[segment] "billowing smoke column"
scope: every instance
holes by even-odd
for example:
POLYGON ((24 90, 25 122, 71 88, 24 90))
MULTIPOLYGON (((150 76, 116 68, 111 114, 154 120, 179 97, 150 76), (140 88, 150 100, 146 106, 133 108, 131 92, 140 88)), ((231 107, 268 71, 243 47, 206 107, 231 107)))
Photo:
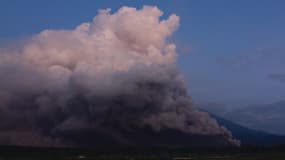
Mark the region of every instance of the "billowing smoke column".
POLYGON ((191 100, 187 93, 183 78, 176 67, 176 57, 175 44, 167 43, 167 38, 175 31, 179 24, 179 17, 173 14, 166 20, 159 20, 162 13, 157 7, 145 6, 139 10, 128 7, 123 7, 114 14, 110 14, 110 9, 100 10, 98 15, 89 23, 83 23, 73 30, 46 30, 33 37, 19 49, 13 51, 2 49, 0 55, 0 142, 6 144, 42 145, 55 146, 64 145, 67 141, 75 145, 77 140, 65 139, 69 132, 75 132, 83 130, 93 130, 121 139, 116 133, 114 128, 120 128, 126 130, 148 127, 157 132, 166 129, 175 129, 186 133, 198 135, 221 136, 226 138, 230 144, 238 144, 239 142, 233 138, 227 129, 218 125, 216 121, 207 114, 196 109, 192 105, 191 100))

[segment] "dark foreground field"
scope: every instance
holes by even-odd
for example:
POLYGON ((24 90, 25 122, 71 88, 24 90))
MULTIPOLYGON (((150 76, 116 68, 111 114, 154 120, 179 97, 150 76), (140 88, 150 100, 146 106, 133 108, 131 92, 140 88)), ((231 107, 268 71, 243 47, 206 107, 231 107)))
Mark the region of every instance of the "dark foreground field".
POLYGON ((0 160, 80 160, 123 160, 285 160, 285 151, 284 147, 264 148, 251 147, 219 149, 209 149, 205 148, 201 149, 168 149, 122 149, 118 150, 108 149, 100 150, 88 149, 56 148, 47 148, 13 147, 0 147, 0 160))

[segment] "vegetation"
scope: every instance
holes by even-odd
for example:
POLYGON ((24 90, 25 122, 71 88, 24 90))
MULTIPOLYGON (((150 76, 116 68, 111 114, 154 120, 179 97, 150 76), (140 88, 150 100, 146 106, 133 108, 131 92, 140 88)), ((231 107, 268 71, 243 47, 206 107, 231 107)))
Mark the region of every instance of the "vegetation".
POLYGON ((189 148, 171 149, 167 148, 137 149, 126 148, 122 149, 91 149, 59 148, 44 148, 24 147, 6 146, 2 146, 0 149, 0 159, 7 160, 73 160, 81 159, 84 160, 109 160, 113 159, 124 160, 191 160, 256 160, 271 160, 285 159, 285 146, 265 147, 257 147, 249 146, 238 148, 189 148))

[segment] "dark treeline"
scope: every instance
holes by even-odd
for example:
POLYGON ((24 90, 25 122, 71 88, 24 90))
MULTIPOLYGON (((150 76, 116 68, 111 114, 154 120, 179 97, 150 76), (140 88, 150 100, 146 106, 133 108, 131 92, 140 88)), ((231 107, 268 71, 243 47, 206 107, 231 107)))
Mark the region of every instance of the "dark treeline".
POLYGON ((248 146, 228 148, 102 148, 98 149, 80 148, 52 148, 30 147, 8 146, 0 146, 0 158, 11 157, 38 157, 53 158, 53 159, 65 157, 78 157, 82 155, 88 157, 92 157, 108 155, 121 156, 127 155, 132 156, 142 156, 146 155, 151 156, 165 156, 169 157, 177 155, 187 155, 192 154, 190 155, 211 154, 221 154, 225 155, 236 154, 272 153, 285 152, 285 145, 279 145, 270 147, 264 146, 248 146))

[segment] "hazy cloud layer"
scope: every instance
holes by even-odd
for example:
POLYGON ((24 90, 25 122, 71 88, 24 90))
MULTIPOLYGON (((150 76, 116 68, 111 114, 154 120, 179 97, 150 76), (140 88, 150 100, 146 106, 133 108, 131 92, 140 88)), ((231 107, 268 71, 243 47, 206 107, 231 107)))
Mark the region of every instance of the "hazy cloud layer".
POLYGON ((269 74, 268 77, 269 78, 273 80, 277 80, 281 82, 285 82, 285 74, 269 74))

